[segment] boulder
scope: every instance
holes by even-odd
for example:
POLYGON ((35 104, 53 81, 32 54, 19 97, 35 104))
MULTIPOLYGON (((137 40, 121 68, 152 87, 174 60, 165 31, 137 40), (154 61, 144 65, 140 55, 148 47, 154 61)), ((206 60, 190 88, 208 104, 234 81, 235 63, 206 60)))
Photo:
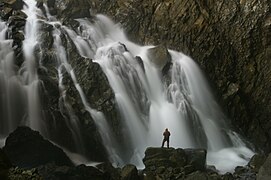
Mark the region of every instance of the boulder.
POLYGON ((148 176, 156 175, 163 179, 174 177, 174 178, 181 177, 185 175, 190 174, 197 171, 202 172, 206 171, 205 163, 206 165, 206 150, 200 149, 185 149, 177 148, 179 149, 169 148, 157 148, 149 147, 145 152, 145 156, 143 162, 145 165, 144 173, 148 176))
POLYGON ((262 166, 260 167, 259 172, 257 175, 257 180, 266 180, 271 179, 271 152, 269 155, 262 166))
POLYGON ((7 137, 5 145, 3 149, 9 158, 13 165, 20 167, 27 168, 38 167, 36 166, 47 164, 45 163, 53 162, 59 165, 66 165, 71 166, 73 165, 71 161, 63 151, 63 150, 53 144, 47 140, 46 140, 36 131, 31 130, 29 127, 19 127, 7 137))
POLYGON ((121 175, 121 180, 139 180, 138 171, 136 167, 136 166, 129 164, 127 165, 126 165, 122 168, 121 175))
POLYGON ((102 163, 96 166, 98 169, 105 173, 109 174, 109 176, 110 176, 112 180, 119 180, 121 177, 121 170, 120 168, 116 168, 112 166, 112 164, 108 162, 103 162, 105 163, 102 163))
POLYGON ((171 62, 171 57, 166 47, 160 45, 153 48, 148 49, 148 53, 149 59, 156 67, 165 73, 166 73, 164 69, 165 68, 169 69, 168 67, 171 62))

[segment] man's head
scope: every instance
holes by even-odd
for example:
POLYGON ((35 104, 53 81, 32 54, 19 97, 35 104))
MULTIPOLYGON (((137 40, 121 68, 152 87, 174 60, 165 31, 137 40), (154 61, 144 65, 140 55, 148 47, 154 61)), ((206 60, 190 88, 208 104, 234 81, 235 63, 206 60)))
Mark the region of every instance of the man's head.
POLYGON ((168 131, 168 128, 166 128, 165 131, 168 131))

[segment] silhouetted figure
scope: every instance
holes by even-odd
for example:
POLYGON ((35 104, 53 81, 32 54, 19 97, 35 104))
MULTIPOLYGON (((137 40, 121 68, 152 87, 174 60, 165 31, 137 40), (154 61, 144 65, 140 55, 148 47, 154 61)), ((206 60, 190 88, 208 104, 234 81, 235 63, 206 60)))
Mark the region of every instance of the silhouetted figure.
POLYGON ((169 141, 170 133, 167 128, 166 128, 163 134, 164 138, 162 144, 162 149, 164 147, 164 143, 167 142, 167 148, 169 148, 169 141))

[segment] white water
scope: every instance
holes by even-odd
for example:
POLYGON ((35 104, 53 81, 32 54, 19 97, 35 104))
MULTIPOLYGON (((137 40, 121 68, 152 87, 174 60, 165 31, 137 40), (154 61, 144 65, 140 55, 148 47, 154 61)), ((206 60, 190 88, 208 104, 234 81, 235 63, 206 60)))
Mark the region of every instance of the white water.
POLYGON ((23 11, 27 16, 25 28, 25 39, 23 42, 23 51, 25 60, 22 66, 20 71, 27 94, 28 110, 27 119, 27 123, 32 129, 37 130, 46 135, 46 127, 43 123, 39 94, 39 90, 40 82, 38 78, 37 69, 39 66, 39 60, 35 51, 40 47, 38 47, 39 35, 39 25, 37 16, 42 14, 41 10, 36 7, 36 0, 25 0, 25 5, 23 11))
MULTIPOLYGON (((104 144, 110 156, 109 160, 116 165, 122 165, 126 163, 132 163, 141 168, 145 149, 150 146, 161 146, 162 135, 164 128, 169 128, 172 134, 170 146, 177 148, 208 148, 207 160, 209 165, 214 165, 222 172, 231 171, 238 165, 245 165, 253 154, 240 139, 237 133, 231 131, 227 125, 227 119, 215 101, 204 77, 196 63, 184 54, 170 50, 170 54, 172 58, 172 65, 169 85, 164 82, 161 73, 150 61, 148 54, 148 49, 154 46, 139 46, 128 40, 123 31, 119 26, 103 15, 97 15, 95 22, 91 22, 86 19, 78 19, 81 25, 76 32, 64 26, 47 12, 47 20, 43 21, 54 26, 53 36, 54 40, 54 47, 57 53, 57 65, 60 95, 60 100, 68 111, 70 117, 66 119, 66 123, 71 133, 79 153, 84 154, 84 145, 82 141, 78 124, 78 119, 66 99, 66 88, 63 84, 63 73, 67 72, 79 94, 83 104, 94 120, 100 132, 104 144), (60 37, 63 29, 71 39, 81 55, 95 60, 102 68, 108 79, 113 90, 122 119, 122 135, 128 140, 120 145, 116 140, 108 123, 103 114, 91 108, 70 63, 60 37), (135 57, 140 56, 143 60, 145 72, 135 57)), ((5 38, 7 28, 4 23, 0 22, 0 85, 0 103, 1 118, 8 120, 1 122, 1 134, 7 134, 20 124, 28 125, 34 129, 39 130, 46 134, 46 129, 42 121, 42 117, 38 91, 39 81, 37 74, 37 69, 40 65, 38 56, 35 52, 39 45, 39 24, 38 16, 42 16, 40 10, 35 7, 35 0, 25 0, 26 4, 24 12, 28 15, 25 32, 25 40, 23 44, 25 61, 17 75, 14 69, 12 41, 5 38)))

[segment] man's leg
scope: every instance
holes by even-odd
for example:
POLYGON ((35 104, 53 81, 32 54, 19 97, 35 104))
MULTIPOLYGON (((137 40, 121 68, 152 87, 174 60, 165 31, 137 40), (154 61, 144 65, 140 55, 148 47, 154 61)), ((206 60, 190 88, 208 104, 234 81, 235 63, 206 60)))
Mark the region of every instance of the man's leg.
POLYGON ((162 147, 161 145, 162 149, 164 147, 165 139, 163 139, 162 143, 162 147))
POLYGON ((167 141, 167 148, 169 148, 169 138, 167 141))

